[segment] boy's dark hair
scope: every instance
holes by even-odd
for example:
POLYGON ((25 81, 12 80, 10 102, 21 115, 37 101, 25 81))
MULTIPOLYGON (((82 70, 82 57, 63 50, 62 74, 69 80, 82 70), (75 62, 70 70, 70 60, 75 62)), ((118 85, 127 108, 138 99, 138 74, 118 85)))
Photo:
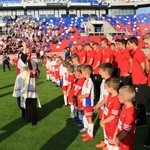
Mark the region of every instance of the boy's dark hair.
POLYGON ((116 39, 115 42, 116 44, 116 42, 120 42, 120 39, 116 39))
POLYGON ((115 46, 115 43, 111 43, 111 46, 115 46))
POLYGON ((106 80, 105 83, 106 83, 108 87, 112 88, 117 91, 118 91, 118 90, 120 86, 120 82, 118 78, 110 78, 106 80))
POLYGON ((107 71, 111 76, 113 72, 113 65, 112 64, 107 62, 108 63, 103 63, 100 67, 103 71, 107 71))
POLYGON ((68 65, 67 67, 68 68, 66 69, 72 73, 74 73, 74 67, 72 65, 68 65))
POLYGON ((85 70, 90 74, 92 74, 93 70, 93 69, 91 65, 87 65, 83 66, 82 70, 84 71, 85 70))
POLYGON ((62 64, 64 67, 67 67, 69 63, 67 61, 63 61, 62 64))
POLYGON ((102 37, 101 42, 104 41, 108 46, 108 42, 109 43, 107 38, 103 38, 102 37))
POLYGON ((142 40, 149 39, 150 39, 150 33, 145 33, 147 34, 143 35, 142 40))
POLYGON ((98 46, 100 45, 96 42, 92 44, 94 45, 93 46, 95 45, 98 46))
POLYGON ((67 63, 68 62, 72 61, 72 59, 69 55, 66 59, 67 63))
POLYGON ((82 73, 82 71, 83 65, 78 65, 76 68, 76 72, 78 72, 82 73))
POLYGON ((126 46, 127 45, 127 41, 125 39, 121 39, 120 42, 121 44, 126 46))
POLYGON ((127 42, 134 43, 137 47, 138 45, 138 39, 134 36, 129 38, 128 38, 127 42))
POLYGON ((79 54, 73 54, 71 57, 71 59, 78 59, 76 60, 80 61, 80 59, 78 55, 79 54))

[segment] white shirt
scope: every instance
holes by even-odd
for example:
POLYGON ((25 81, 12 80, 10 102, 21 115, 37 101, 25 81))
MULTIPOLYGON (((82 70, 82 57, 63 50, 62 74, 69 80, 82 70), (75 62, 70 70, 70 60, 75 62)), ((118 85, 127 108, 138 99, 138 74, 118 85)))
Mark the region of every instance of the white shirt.
MULTIPOLYGON (((99 102, 101 102, 104 98, 104 96, 108 96, 109 94, 105 88, 104 86, 105 84, 105 80, 103 79, 101 84, 100 87, 100 97, 99 102)), ((105 107, 103 106, 100 108, 103 109, 105 107)))
POLYGON ((55 71, 55 65, 57 64, 56 61, 52 60, 54 61, 51 61, 51 71, 55 71))
POLYGON ((82 103, 83 107, 93 107, 94 103, 94 86, 91 78, 87 79, 86 79, 83 85, 82 90, 82 95, 85 94, 90 94, 89 98, 83 98, 83 99, 82 103))
POLYGON ((67 80, 68 76, 68 72, 66 67, 63 67, 62 72, 62 78, 63 82, 62 80, 62 86, 68 86, 68 78, 67 80))

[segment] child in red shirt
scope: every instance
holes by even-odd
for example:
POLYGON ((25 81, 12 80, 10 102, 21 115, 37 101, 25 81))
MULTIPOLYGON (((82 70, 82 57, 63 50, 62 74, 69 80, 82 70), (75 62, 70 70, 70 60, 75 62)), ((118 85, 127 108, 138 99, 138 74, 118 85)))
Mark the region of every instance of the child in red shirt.
POLYGON ((72 99, 74 92, 74 85, 75 81, 74 68, 72 65, 68 65, 67 69, 68 71, 68 85, 67 90, 68 102, 70 106, 70 110, 71 112, 70 117, 73 118, 75 117, 75 112, 73 103, 73 99, 72 99))
POLYGON ((121 113, 119 117, 118 126, 115 133, 114 139, 115 143, 119 145, 120 149, 121 150, 134 150, 134 145, 136 124, 135 125, 136 116, 135 109, 132 103, 135 97, 135 91, 133 87, 127 85, 122 87, 119 90, 119 98, 120 102, 124 104, 123 108, 122 109, 121 113))
POLYGON ((110 78, 105 81, 105 88, 109 94, 107 100, 105 104, 103 117, 101 121, 100 120, 100 124, 104 129, 107 143, 106 141, 106 146, 108 150, 119 150, 119 147, 113 144, 112 141, 114 137, 114 133, 115 133, 117 127, 119 114, 120 108, 120 104, 118 96, 118 91, 117 93, 120 83, 119 79, 115 78, 110 78))
POLYGON ((60 66, 62 62, 62 59, 60 58, 56 61, 55 70, 55 76, 54 74, 55 78, 55 81, 58 87, 59 85, 60 87, 60 66))
POLYGON ((81 90, 85 80, 85 78, 83 78, 82 73, 82 69, 83 65, 78 65, 76 68, 75 75, 77 80, 74 86, 74 90, 73 99, 74 105, 76 109, 77 114, 77 118, 79 125, 81 124, 82 126, 83 114, 82 103, 78 97, 81 93, 81 90))

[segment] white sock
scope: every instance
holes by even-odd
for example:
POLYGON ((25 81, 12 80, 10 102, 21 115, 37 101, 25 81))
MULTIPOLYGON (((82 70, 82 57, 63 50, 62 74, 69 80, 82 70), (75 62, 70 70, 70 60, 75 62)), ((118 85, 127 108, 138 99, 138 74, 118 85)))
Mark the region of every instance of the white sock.
POLYGON ((74 115, 74 105, 70 105, 71 113, 71 115, 74 115))
POLYGON ((88 130, 87 132, 92 138, 93 136, 94 124, 92 123, 93 124, 88 124, 88 130))
POLYGON ((67 105, 67 95, 64 95, 64 104, 67 105))
POLYGON ((51 75, 49 75, 49 79, 51 80, 51 75))
POLYGON ((108 140, 106 138, 106 132, 104 128, 103 129, 104 139, 104 143, 107 144, 108 144, 108 140))
POLYGON ((46 76, 47 80, 49 80, 49 75, 47 73, 46 76))
POLYGON ((88 122, 84 114, 83 119, 84 128, 88 129, 88 122))
POLYGON ((57 85, 61 86, 60 85, 60 80, 58 80, 56 81, 57 85))

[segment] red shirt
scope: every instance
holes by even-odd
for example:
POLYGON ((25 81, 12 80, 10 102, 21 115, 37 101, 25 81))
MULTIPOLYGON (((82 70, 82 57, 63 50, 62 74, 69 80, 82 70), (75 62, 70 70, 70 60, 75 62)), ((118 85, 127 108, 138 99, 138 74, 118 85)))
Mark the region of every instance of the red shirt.
POLYGON ((108 59, 110 59, 109 62, 112 63, 113 59, 113 54, 111 49, 110 48, 110 47, 107 48, 102 50, 102 64, 106 62, 106 59, 110 58, 108 59))
POLYGON ((76 49, 74 49, 71 53, 71 55, 76 54, 78 54, 78 50, 76 49))
POLYGON ((80 59, 80 64, 83 62, 84 64, 85 62, 84 63, 83 60, 84 56, 86 61, 86 52, 83 48, 82 50, 78 51, 78 53, 77 53, 80 59))
POLYGON ((118 68, 118 63, 117 59, 118 51, 117 50, 113 50, 112 52, 113 56, 113 66, 114 68, 118 68))
POLYGON ((136 85, 141 84, 145 84, 147 83, 147 79, 144 71, 140 65, 140 64, 144 62, 144 64, 146 60, 144 52, 138 48, 135 52, 133 56, 133 60, 132 71, 132 80, 133 84, 138 84, 136 85))
POLYGON ((124 49, 126 50, 120 51, 118 52, 117 55, 118 68, 120 69, 120 76, 123 76, 125 72, 126 73, 129 73, 130 67, 129 59, 131 59, 131 57, 128 50, 124 49))
POLYGON ((105 124, 105 127, 106 135, 108 139, 112 139, 114 137, 114 133, 117 127, 119 114, 120 108, 121 104, 120 106, 120 102, 118 96, 118 95, 114 97, 111 97, 111 95, 109 95, 107 101, 105 105, 104 112, 104 120, 111 116, 111 115, 115 116, 115 119, 110 122, 105 124))
POLYGON ((68 87, 70 84, 72 87, 75 81, 75 75, 73 73, 72 75, 68 75, 68 87))
POLYGON ((134 142, 135 129, 136 127, 135 125, 136 115, 134 106, 133 106, 129 108, 125 108, 127 107, 123 106, 122 111, 119 117, 118 128, 118 135, 122 133, 124 131, 128 133, 126 137, 122 140, 120 142, 120 149, 123 150, 123 147, 128 147, 133 146, 134 142))
MULTIPOLYGON (((94 61, 92 67, 94 68, 97 64, 97 63, 99 60, 101 64, 102 54, 101 50, 99 50, 95 52, 94 61)), ((95 74, 99 74, 100 67, 99 69, 99 67, 97 68, 92 72, 95 74)))
POLYGON ((78 91, 77 95, 77 99, 78 99, 77 102, 77 107, 80 107, 81 109, 82 105, 82 102, 79 100, 78 97, 81 93, 82 87, 85 81, 85 78, 79 78, 76 84, 75 85, 74 91, 78 91))
MULTIPOLYGON (((148 78, 148 86, 150 86, 150 71, 149 69, 148 78)), ((149 62, 149 68, 150 66, 150 60, 149 62)))
MULTIPOLYGON (((91 58, 93 58, 94 60, 95 52, 94 50, 90 50, 92 51, 87 51, 87 55, 86 64, 88 65, 90 61, 91 58)), ((93 62, 92 61, 92 63, 93 63, 93 62)))

